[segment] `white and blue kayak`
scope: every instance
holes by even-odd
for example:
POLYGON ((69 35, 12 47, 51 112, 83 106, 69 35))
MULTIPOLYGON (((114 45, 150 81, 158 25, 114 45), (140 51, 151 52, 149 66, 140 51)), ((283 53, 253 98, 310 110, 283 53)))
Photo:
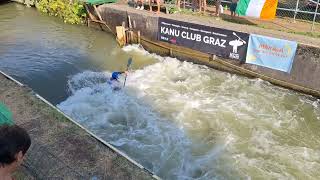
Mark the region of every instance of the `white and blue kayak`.
POLYGON ((116 91, 121 90, 123 85, 120 81, 116 80, 108 80, 108 83, 112 89, 116 91))

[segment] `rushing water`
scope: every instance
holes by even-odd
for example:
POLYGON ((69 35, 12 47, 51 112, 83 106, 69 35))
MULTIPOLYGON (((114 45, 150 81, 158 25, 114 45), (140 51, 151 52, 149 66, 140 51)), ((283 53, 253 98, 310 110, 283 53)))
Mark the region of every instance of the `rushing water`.
POLYGON ((320 173, 320 100, 274 86, 262 80, 250 79, 167 57, 161 57, 148 53, 137 46, 128 46, 120 50, 110 35, 84 27, 65 25, 60 20, 42 15, 31 9, 19 5, 11 4, 0 7, 0 69, 12 75, 30 86, 65 112, 96 134, 125 152, 131 157, 164 179, 319 179, 320 173), (129 56, 133 56, 134 66, 127 79, 127 86, 123 91, 113 92, 106 82, 112 70, 123 69, 129 56))

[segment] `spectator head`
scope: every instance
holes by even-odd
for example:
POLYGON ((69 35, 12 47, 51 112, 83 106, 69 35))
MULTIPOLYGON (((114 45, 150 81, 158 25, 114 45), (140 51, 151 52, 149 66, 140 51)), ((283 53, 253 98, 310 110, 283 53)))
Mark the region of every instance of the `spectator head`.
POLYGON ((25 154, 29 148, 31 144, 31 140, 30 137, 26 131, 22 128, 16 125, 8 126, 10 125, 4 125, 0 126, 0 169, 3 168, 9 168, 14 171, 17 167, 21 164, 25 154))

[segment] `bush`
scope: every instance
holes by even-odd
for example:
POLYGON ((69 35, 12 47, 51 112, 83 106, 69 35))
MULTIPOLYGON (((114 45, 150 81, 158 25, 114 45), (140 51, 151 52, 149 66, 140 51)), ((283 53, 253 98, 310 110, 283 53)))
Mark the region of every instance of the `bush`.
POLYGON ((77 0, 72 2, 68 0, 38 0, 37 7, 41 12, 48 13, 49 15, 58 17, 63 19, 65 23, 75 24, 79 24, 84 23, 84 22, 86 15, 86 11, 83 5, 77 0))

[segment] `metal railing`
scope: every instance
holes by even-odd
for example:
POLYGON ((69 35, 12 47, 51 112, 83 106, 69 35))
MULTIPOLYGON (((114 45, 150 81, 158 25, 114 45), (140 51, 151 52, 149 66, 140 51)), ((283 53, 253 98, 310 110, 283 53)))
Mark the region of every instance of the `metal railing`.
POLYGON ((314 31, 315 25, 316 22, 320 23, 320 11, 319 13, 320 0, 289 0, 285 1, 283 0, 279 2, 279 3, 277 11, 277 16, 287 17, 291 17, 293 18, 293 22, 296 22, 297 19, 304 20, 311 22, 312 26, 311 25, 311 30, 314 31))
MULTIPOLYGON (((320 0, 279 0, 278 7, 276 13, 276 17, 292 18, 292 22, 301 21, 303 21, 311 26, 310 29, 312 32, 315 31, 316 24, 320 26, 320 0)), ((181 4, 183 5, 179 6, 183 9, 191 9, 197 6, 199 6, 203 0, 180 0, 181 4), (184 4, 188 4, 187 6, 184 4), (196 4, 198 5, 193 5, 196 4)), ((216 0, 204 0, 206 1, 207 9, 213 9, 214 12, 215 10, 216 0)), ((221 4, 225 10, 229 9, 232 0, 221 0, 221 4)), ((196 8, 197 11, 200 8, 196 8)), ((317 30, 320 31, 320 29, 317 30)))

